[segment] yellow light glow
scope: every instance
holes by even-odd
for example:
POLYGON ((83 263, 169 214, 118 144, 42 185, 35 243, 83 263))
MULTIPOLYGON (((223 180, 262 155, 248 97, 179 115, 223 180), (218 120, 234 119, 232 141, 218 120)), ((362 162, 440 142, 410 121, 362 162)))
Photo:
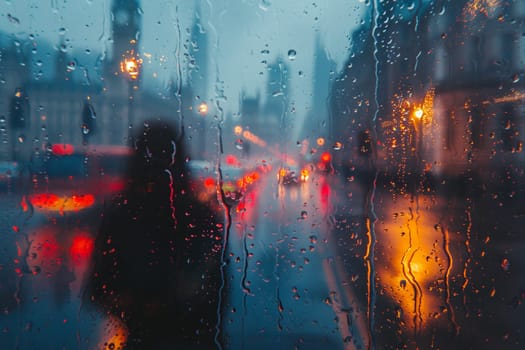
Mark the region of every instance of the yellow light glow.
POLYGON ((32 195, 29 199, 34 208, 38 210, 63 213, 64 212, 79 211, 93 206, 95 202, 95 197, 91 194, 64 196, 55 195, 55 194, 44 193, 42 194, 32 195))
POLYGON ((139 74, 139 69, 141 61, 133 57, 129 58, 125 58, 121 63, 121 72, 123 73, 127 73, 130 79, 135 80, 138 78, 139 74))
POLYGON ((258 137, 258 136, 254 134, 249 131, 245 130, 242 134, 244 138, 253 143, 256 144, 261 147, 266 147, 266 142, 258 137))
POLYGON ((235 125, 234 130, 235 135, 240 136, 243 130, 241 126, 236 126, 235 125))
POLYGON ((322 146, 326 143, 325 142, 324 138, 321 137, 317 139, 317 145, 322 146))
POLYGON ((109 349, 122 349, 125 347, 127 339, 129 335, 128 329, 123 322, 114 316, 110 316, 106 323, 106 326, 100 330, 100 335, 101 340, 97 348, 106 350, 109 349))
POLYGON ((420 197, 419 210, 414 210, 409 197, 393 200, 386 205, 392 215, 386 215, 385 220, 374 227, 377 235, 377 242, 376 251, 386 252, 378 259, 381 263, 376 266, 377 277, 388 290, 390 297, 397 302, 400 310, 400 318, 411 328, 417 332, 443 319, 448 319, 452 326, 457 327, 454 311, 450 304, 451 291, 449 285, 451 273, 456 266, 461 266, 460 258, 454 257, 449 246, 451 242, 448 230, 438 225, 440 218, 433 210, 422 209, 430 203, 434 206, 444 204, 433 202, 433 198, 420 197))
POLYGON ((198 108, 199 113, 202 115, 204 115, 208 113, 208 105, 205 103, 201 103, 198 108))
POLYGON ((309 170, 305 168, 304 167, 301 171, 301 176, 300 174, 301 181, 305 182, 306 181, 308 180, 309 176, 309 170))
POLYGON ((414 115, 417 119, 421 119, 422 118, 424 113, 423 109, 419 108, 417 108, 414 113, 414 115))

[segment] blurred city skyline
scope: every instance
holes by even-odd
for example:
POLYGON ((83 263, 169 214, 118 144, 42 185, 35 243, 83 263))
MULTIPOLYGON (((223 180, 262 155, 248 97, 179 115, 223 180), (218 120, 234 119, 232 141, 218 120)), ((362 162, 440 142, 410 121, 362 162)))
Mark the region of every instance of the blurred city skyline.
MULTIPOLYGON (((341 70, 350 53, 351 33, 360 25, 367 6, 361 1, 352 2, 339 1, 328 4, 309 3, 300 5, 263 1, 224 1, 216 2, 204 1, 178 4, 168 1, 161 3, 141 2, 141 26, 139 50, 144 60, 142 78, 145 86, 160 94, 168 92, 170 80, 177 79, 178 67, 188 50, 183 45, 190 35, 191 25, 199 14, 202 30, 208 37, 208 79, 209 96, 215 96, 217 90, 223 91, 221 106, 229 113, 236 113, 243 92, 251 96, 264 92, 268 77, 267 71, 270 64, 279 59, 288 62, 289 100, 294 105, 297 115, 308 115, 313 98, 315 81, 314 70, 317 40, 321 41, 327 57, 335 62, 337 71, 341 70), (288 51, 296 53, 288 58, 288 51), (181 45, 176 41, 179 36, 181 45)), ((107 59, 111 49, 111 1, 86 1, 76 3, 53 1, 37 6, 19 2, 3 1, 6 6, 0 11, 0 29, 14 39, 25 40, 33 38, 38 44, 46 41, 57 49, 62 44, 74 58, 79 69, 92 80, 98 74, 94 70, 97 61, 107 59), (55 21, 49 21, 49 16, 55 17, 55 21)), ((52 77, 53 57, 44 57, 42 70, 45 77, 52 77), (46 58, 49 66, 46 73, 46 58)))

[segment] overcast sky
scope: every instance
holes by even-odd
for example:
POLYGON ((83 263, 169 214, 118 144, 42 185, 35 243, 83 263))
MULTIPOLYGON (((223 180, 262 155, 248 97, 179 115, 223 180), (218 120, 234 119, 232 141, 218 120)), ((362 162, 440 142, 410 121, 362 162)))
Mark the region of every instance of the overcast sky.
MULTIPOLYGON (((316 32, 320 34, 328 53, 341 69, 349 54, 349 36, 362 19, 364 0, 343 0, 305 1, 295 0, 202 0, 201 5, 203 25, 210 37, 211 74, 219 73, 219 79, 224 82, 224 89, 226 109, 233 111, 238 107, 239 90, 244 89, 251 95, 260 90, 262 94, 267 77, 264 73, 264 65, 260 62, 266 58, 269 62, 279 56, 286 58, 290 48, 297 52, 295 59, 289 62, 292 94, 291 100, 296 102, 297 113, 307 109, 311 99, 313 64, 313 50, 316 32), (270 51, 269 55, 260 54, 265 49, 270 51)), ((56 44, 62 37, 66 39, 76 52, 90 51, 93 55, 108 48, 109 29, 111 21, 109 11, 111 0, 23 0, 0 0, 0 30, 22 37, 35 36, 36 40, 46 39, 56 44)), ((152 81, 155 74, 161 86, 175 72, 177 40, 180 28, 181 36, 187 35, 186 31, 191 25, 196 1, 142 0, 142 18, 141 51, 148 54, 144 67, 145 79, 152 81)), ((212 84, 209 91, 216 91, 212 84)), ((217 80, 215 75, 210 82, 217 80)))

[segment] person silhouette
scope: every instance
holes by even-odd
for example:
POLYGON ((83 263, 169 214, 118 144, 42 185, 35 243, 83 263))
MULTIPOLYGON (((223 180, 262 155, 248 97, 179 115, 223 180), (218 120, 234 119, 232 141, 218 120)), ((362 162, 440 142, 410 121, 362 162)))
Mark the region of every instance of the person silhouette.
POLYGON ((157 120, 146 124, 135 139, 134 153, 127 168, 128 188, 106 208, 100 229, 95 242, 92 273, 84 294, 90 301, 109 316, 120 318, 126 326, 128 333, 125 349, 172 348, 176 346, 186 349, 208 349, 213 347, 217 320, 218 292, 220 288, 220 257, 222 234, 217 213, 208 206, 197 200, 188 177, 187 160, 182 135, 177 135, 175 126, 165 121, 157 120))

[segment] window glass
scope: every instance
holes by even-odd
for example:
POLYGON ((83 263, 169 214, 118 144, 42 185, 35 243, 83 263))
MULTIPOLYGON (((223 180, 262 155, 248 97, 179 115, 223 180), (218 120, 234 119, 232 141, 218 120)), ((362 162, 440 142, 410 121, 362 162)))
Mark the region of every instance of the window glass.
POLYGON ((321 2, 254 0, 142 1, 138 0, 24 1, 0 0, 0 349, 268 349, 520 349, 524 347, 525 296, 523 246, 525 159, 523 151, 525 6, 521 0, 337 0, 321 2))

